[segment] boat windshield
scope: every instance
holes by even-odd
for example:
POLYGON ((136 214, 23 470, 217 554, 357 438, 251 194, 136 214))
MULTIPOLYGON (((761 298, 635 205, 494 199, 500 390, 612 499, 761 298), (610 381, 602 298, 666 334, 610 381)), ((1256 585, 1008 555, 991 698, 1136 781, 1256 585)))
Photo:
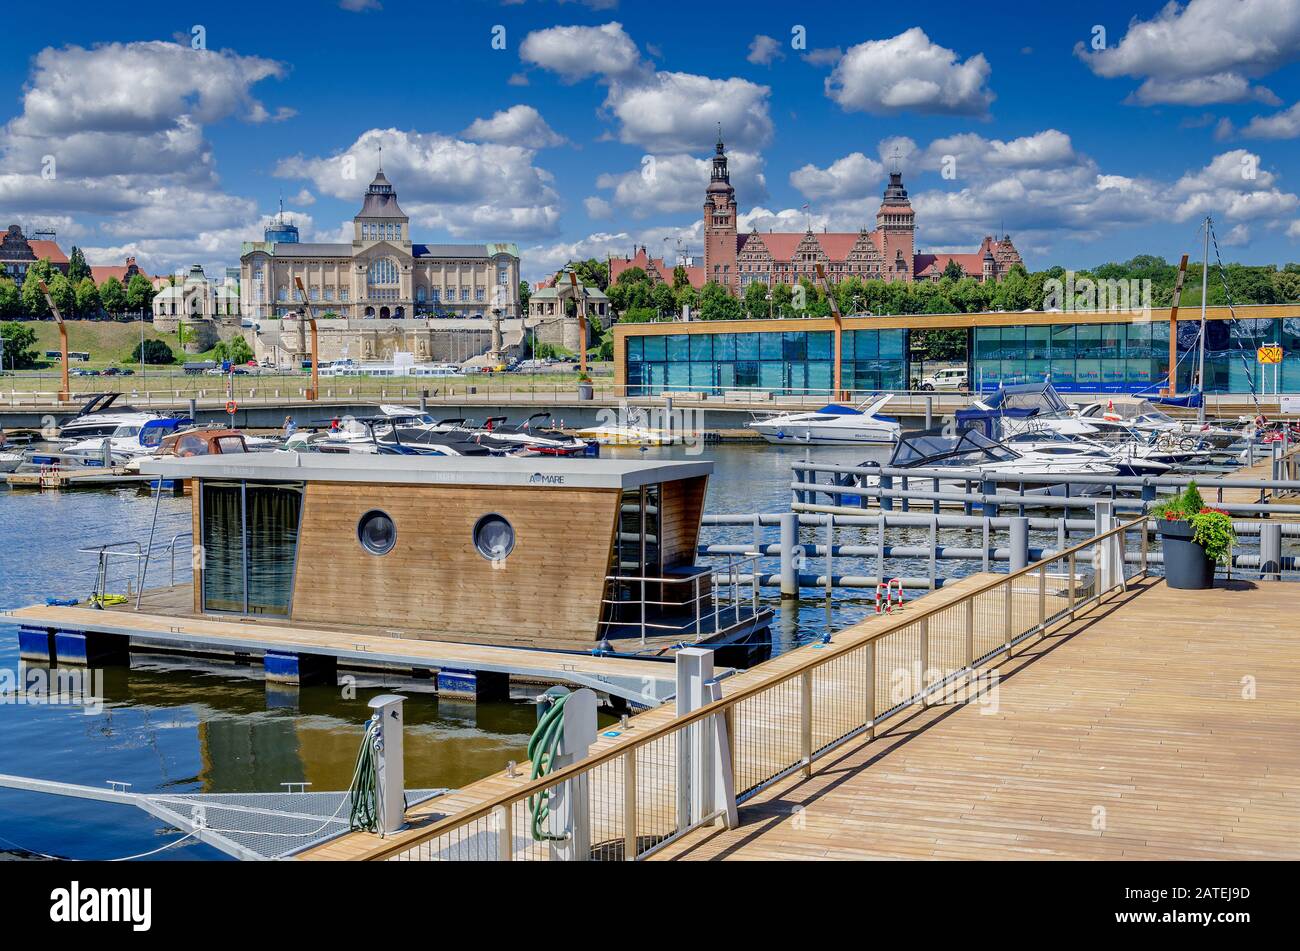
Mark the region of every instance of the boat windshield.
POLYGON ((1175 423, 1178 421, 1163 411, 1150 402, 1144 401, 1139 408, 1141 412, 1137 419, 1144 422, 1175 423))
POLYGON ((1016 385, 1003 387, 982 402, 990 409, 998 409, 1010 415, 1065 416, 1070 414, 1070 408, 1050 383, 1016 385))
POLYGON ((972 429, 959 429, 955 433, 945 427, 901 435, 890 461, 890 466, 923 468, 940 466, 961 467, 977 467, 983 463, 1011 461, 1021 457, 1016 451, 972 429))

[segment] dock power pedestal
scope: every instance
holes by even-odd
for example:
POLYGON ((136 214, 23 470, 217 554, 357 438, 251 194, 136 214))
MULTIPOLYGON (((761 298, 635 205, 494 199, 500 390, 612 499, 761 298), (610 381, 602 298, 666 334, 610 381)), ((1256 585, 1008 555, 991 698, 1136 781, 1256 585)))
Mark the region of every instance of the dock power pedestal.
POLYGON ((378 741, 375 745, 379 828, 380 835, 392 834, 405 827, 404 750, 403 738, 404 724, 403 704, 406 697, 394 694, 383 694, 373 698, 368 702, 378 722, 378 741))

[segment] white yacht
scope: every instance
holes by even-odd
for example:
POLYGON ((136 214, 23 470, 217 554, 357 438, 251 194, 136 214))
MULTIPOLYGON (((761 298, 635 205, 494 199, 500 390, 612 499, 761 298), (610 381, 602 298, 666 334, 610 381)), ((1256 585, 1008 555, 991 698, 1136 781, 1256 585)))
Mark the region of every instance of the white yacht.
POLYGON ((1063 435, 1069 437, 1088 437, 1096 435, 1098 431, 1089 420, 1082 419, 1072 407, 1065 402, 1050 383, 1004 386, 989 396, 976 399, 969 408, 957 412, 958 421, 967 425, 990 418, 999 420, 1001 436, 1008 437, 1030 432, 1063 435))
POLYGON ((117 393, 107 393, 91 396, 77 414, 64 420, 59 426, 58 439, 73 442, 96 437, 111 437, 121 426, 143 427, 147 422, 172 418, 158 413, 141 411, 126 405, 114 407, 121 394, 117 393))
POLYGON ((898 440, 901 428, 895 419, 878 415, 878 411, 893 397, 887 394, 859 408, 830 404, 814 412, 786 413, 752 421, 749 426, 771 444, 791 443, 804 445, 890 445, 898 440))
POLYGON ((1147 435, 1168 436, 1176 448, 1188 451, 1199 449, 1225 450, 1253 436, 1254 422, 1245 421, 1240 429, 1236 429, 1172 417, 1146 399, 1135 402, 1121 400, 1118 405, 1113 398, 1088 405, 1080 411, 1079 417, 1099 432, 1117 434, 1122 437, 1134 432, 1147 435))
POLYGON ((62 447, 62 451, 70 455, 101 459, 106 448, 117 465, 135 458, 157 454, 163 438, 189 424, 191 420, 176 418, 159 418, 147 420, 143 423, 130 422, 121 424, 108 436, 94 436, 78 440, 62 447))
MULTIPOLYGON (((961 471, 961 478, 939 478, 938 489, 943 492, 966 492, 968 487, 967 473, 1000 476, 1004 486, 1020 477, 1114 476, 1119 474, 1119 467, 1106 460, 1068 453, 1062 454, 1034 450, 1022 451, 994 440, 974 429, 941 427, 902 434, 887 466, 893 468, 961 471)), ((1037 480, 1026 484, 1025 495, 1056 495, 1065 492, 1062 485, 1037 480)), ((921 476, 910 481, 909 488, 919 491, 934 491, 933 476, 921 476)), ((879 476, 851 476, 846 484, 874 487, 879 485, 879 476)), ((894 487, 901 488, 901 477, 895 476, 894 487)), ((980 492, 979 485, 971 484, 969 490, 980 492)), ((862 467, 872 467, 875 463, 863 462, 862 467)))
POLYGON ((1071 458, 1088 461, 1101 461, 1115 466, 1120 476, 1159 476, 1170 472, 1174 465, 1158 457, 1160 451, 1148 444, 1135 441, 1109 445, 1081 438, 1072 438, 1059 433, 1045 433, 1025 432, 1004 440, 1005 444, 1023 454, 1035 456, 1055 456, 1065 459, 1071 458))

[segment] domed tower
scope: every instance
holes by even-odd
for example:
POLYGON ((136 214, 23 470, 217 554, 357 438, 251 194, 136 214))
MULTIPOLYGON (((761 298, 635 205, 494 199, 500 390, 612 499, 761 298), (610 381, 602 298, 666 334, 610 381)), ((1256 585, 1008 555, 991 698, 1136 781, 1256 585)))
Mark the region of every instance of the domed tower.
POLYGON ((904 186, 895 154, 895 161, 876 221, 878 231, 881 237, 881 248, 883 259, 882 276, 888 281, 912 281, 914 276, 915 232, 914 213, 904 186))
POLYGON ((355 228, 354 245, 368 245, 377 241, 387 241, 394 244, 410 244, 409 219, 402 211, 398 203, 396 191, 380 167, 366 192, 362 208, 354 219, 355 228))
POLYGON ((291 222, 286 222, 283 209, 283 201, 281 197, 277 218, 264 231, 264 240, 268 243, 274 244, 279 243, 300 243, 299 228, 291 222))
POLYGON ((737 220, 735 192, 729 181, 728 164, 720 129, 703 207, 705 244, 704 259, 706 280, 720 283, 735 296, 738 287, 737 260, 737 220))

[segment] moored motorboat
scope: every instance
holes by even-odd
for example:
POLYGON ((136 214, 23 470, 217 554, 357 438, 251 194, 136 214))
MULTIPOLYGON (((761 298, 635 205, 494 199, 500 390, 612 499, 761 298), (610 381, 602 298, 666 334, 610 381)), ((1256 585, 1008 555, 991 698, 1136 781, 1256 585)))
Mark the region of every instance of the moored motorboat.
POLYGON ((769 442, 774 444, 789 443, 808 445, 889 445, 897 441, 901 428, 896 420, 878 415, 878 411, 892 398, 888 393, 860 407, 850 407, 837 404, 829 404, 814 412, 805 411, 779 414, 751 421, 749 427, 769 442))

